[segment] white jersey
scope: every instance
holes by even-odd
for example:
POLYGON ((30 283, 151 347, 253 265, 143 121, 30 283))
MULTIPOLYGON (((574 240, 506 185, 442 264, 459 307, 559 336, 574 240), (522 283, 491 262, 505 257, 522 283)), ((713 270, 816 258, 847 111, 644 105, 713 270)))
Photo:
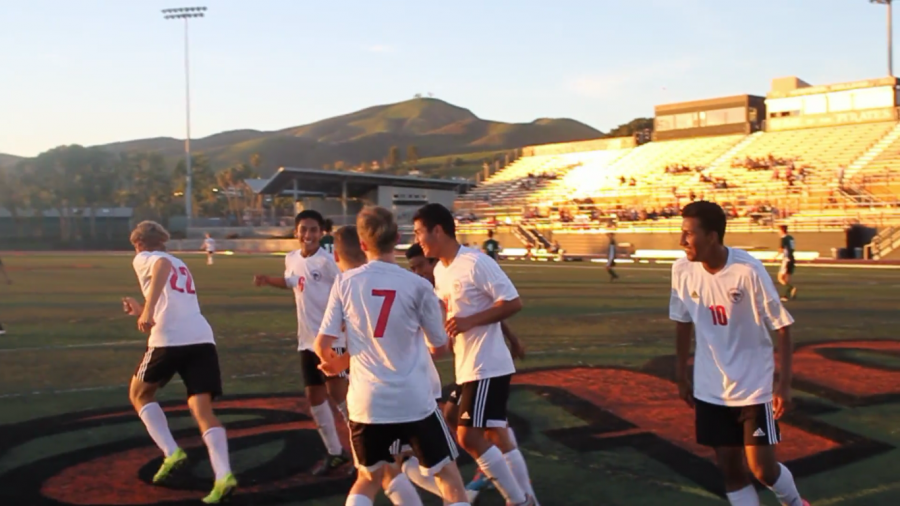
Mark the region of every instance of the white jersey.
POLYGON ((332 291, 320 333, 332 336, 339 336, 342 322, 346 323, 351 373, 347 401, 350 420, 359 423, 377 424, 419 421, 434 413, 437 407, 429 370, 433 365, 426 346, 441 347, 447 342, 440 305, 428 281, 394 264, 378 261, 372 261, 358 268, 347 271, 339 276, 332 291), (421 338, 420 329, 424 330, 425 339, 421 338))
POLYGON ((694 364, 694 396, 701 401, 725 406, 742 406, 766 403, 772 401, 774 368, 773 345, 769 331, 793 324, 793 318, 783 307, 773 282, 761 262, 742 250, 728 247, 728 257, 725 267, 715 274, 709 274, 700 262, 690 262, 685 257, 675 262, 672 271, 672 286, 669 311, 671 320, 694 323, 696 342, 694 364))
MULTIPOLYGON (((461 246, 454 260, 446 268, 440 261, 436 264, 434 272, 436 293, 446 306, 448 319, 455 316, 465 317, 490 309, 497 301, 510 301, 519 298, 519 294, 510 280, 495 261, 478 250, 461 246)), ((454 346, 456 382, 460 384, 488 378, 510 375, 516 371, 511 354, 505 343, 500 322, 474 328, 455 337, 454 346)))
MULTIPOLYGON (((320 327, 333 283, 339 272, 338 268, 332 255, 320 247, 316 252, 308 257, 304 258, 298 249, 286 255, 284 278, 287 286, 293 289, 296 304, 298 325, 298 350, 312 350, 320 327)), ((345 347, 345 339, 339 339, 334 347, 345 347)), ((342 333, 336 335, 342 338, 342 333)))
POLYGON ((168 277, 153 314, 155 324, 151 330, 148 343, 148 347, 172 347, 215 342, 212 329, 201 313, 194 282, 190 272, 185 264, 179 259, 165 252, 156 251, 138 253, 132 261, 145 301, 149 296, 153 266, 162 259, 167 259, 172 267, 170 272, 163 274, 168 277))
POLYGON ((214 239, 210 238, 206 238, 203 243, 205 251, 209 252, 210 253, 214 253, 216 250, 216 244, 214 239))

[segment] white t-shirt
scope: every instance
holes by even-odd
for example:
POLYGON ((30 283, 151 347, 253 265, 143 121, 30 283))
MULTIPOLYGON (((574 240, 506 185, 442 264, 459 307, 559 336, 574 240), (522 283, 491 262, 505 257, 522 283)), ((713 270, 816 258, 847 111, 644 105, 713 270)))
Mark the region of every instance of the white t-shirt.
POLYGON ((773 344, 769 332, 792 324, 793 318, 783 307, 773 281, 761 263, 743 250, 728 248, 728 257, 725 267, 714 275, 706 271, 700 262, 690 262, 685 257, 675 262, 672 271, 672 286, 669 311, 671 320, 694 323, 696 342, 694 364, 694 396, 701 401, 725 406, 742 406, 766 403, 772 400, 774 367, 773 344))
MULTIPOLYGON (((517 290, 497 262, 478 250, 462 246, 450 265, 445 267, 441 262, 437 263, 434 271, 436 292, 447 308, 447 318, 469 316, 490 309, 497 301, 510 301, 519 298, 517 290)), ((505 343, 500 322, 474 328, 455 337, 454 346, 456 383, 460 384, 487 378, 504 376, 516 372, 511 354, 505 343)))
POLYGON ((212 329, 201 313, 194 282, 190 272, 185 264, 179 259, 165 252, 139 252, 132 261, 145 301, 149 296, 153 267, 156 262, 164 258, 172 264, 172 270, 166 274, 168 278, 158 302, 153 316, 155 323, 151 330, 148 342, 148 347, 172 347, 215 342, 212 329))
POLYGON ((332 336, 339 336, 342 322, 346 322, 351 373, 347 401, 350 421, 373 424, 410 422, 421 420, 432 414, 437 407, 430 372, 433 366, 427 347, 441 347, 447 342, 440 305, 428 281, 394 264, 373 261, 339 275, 331 294, 320 333, 332 336), (424 330, 425 339, 421 338, 420 329, 424 330))
POLYGON ((215 252, 216 250, 215 240, 212 238, 206 238, 204 241, 204 249, 208 252, 215 252))
MULTIPOLYGON (((316 252, 308 257, 304 258, 298 249, 286 255, 284 278, 287 286, 293 289, 296 304, 298 325, 298 350, 312 350, 319 330, 332 286, 340 271, 332 255, 320 247, 316 252)), ((335 347, 345 347, 345 339, 340 339, 335 343, 335 347)), ((343 334, 334 334, 340 338, 343 334)))

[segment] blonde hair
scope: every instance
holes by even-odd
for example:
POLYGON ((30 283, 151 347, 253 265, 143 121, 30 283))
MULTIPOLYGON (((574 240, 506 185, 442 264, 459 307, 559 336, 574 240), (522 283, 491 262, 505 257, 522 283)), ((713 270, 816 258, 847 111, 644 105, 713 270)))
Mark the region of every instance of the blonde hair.
POLYGON ((351 263, 361 265, 366 263, 367 259, 365 254, 360 247, 360 240, 356 226, 349 225, 341 227, 334 232, 334 245, 335 251, 341 259, 345 259, 351 263))
POLYGON ((391 212, 382 207, 370 206, 363 209, 357 216, 357 224, 358 232, 361 242, 365 243, 368 249, 382 253, 388 253, 393 251, 397 241, 398 227, 391 212))
POLYGON ((147 220, 139 223, 130 234, 130 242, 134 245, 140 245, 146 249, 158 249, 164 246, 166 242, 170 239, 170 234, 162 225, 154 221, 147 220))

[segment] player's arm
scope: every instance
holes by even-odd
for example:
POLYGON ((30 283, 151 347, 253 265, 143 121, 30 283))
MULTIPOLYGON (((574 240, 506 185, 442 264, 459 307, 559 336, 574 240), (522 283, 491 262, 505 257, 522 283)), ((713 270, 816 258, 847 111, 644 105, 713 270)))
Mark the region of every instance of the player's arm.
POLYGON ((760 263, 754 270, 753 280, 754 290, 754 302, 757 312, 764 317, 767 327, 777 332, 778 350, 778 355, 780 362, 780 378, 773 392, 773 411, 776 419, 780 417, 791 408, 792 400, 791 382, 792 378, 792 359, 793 349, 790 328, 794 321, 781 302, 780 297, 772 279, 760 263))
POLYGON ((465 332, 475 327, 493 324, 508 319, 523 309, 523 304, 513 284, 495 261, 478 261, 474 268, 474 279, 476 284, 496 301, 491 307, 484 311, 464 317, 454 317, 447 320, 446 327, 448 335, 454 336, 460 333, 465 332))
POLYGON ((680 282, 676 264, 673 268, 672 277, 672 287, 670 296, 669 313, 670 319, 676 322, 676 380, 679 390, 679 395, 691 408, 694 404, 692 381, 688 374, 688 365, 691 351, 693 324, 690 314, 681 297, 678 287, 680 282))
POLYGON ((153 265, 151 269, 151 277, 148 295, 137 322, 138 328, 143 332, 149 332, 155 323, 153 317, 158 303, 172 269, 171 262, 166 258, 159 258, 153 265))
POLYGON ((339 283, 335 282, 332 287, 319 333, 314 343, 314 350, 321 362, 318 368, 328 375, 333 376, 349 368, 350 359, 349 348, 347 354, 339 355, 334 351, 333 346, 341 332, 342 325, 344 321, 343 306, 340 295, 339 283))
POLYGON ((258 287, 265 286, 270 286, 283 289, 291 289, 297 285, 299 277, 282 277, 262 275, 254 275, 254 285, 258 287))
POLYGON ((793 350, 792 339, 790 330, 791 325, 777 329, 778 351, 779 363, 779 380, 775 390, 775 400, 780 398, 780 402, 773 402, 773 413, 776 419, 780 418, 791 406, 792 400, 791 386, 792 384, 792 360, 793 350))
POLYGON ((511 353, 514 359, 525 360, 525 348, 524 346, 506 322, 501 322, 501 329, 505 339, 508 341, 511 353))
POLYGON ((444 317, 440 302, 431 287, 422 284, 418 313, 419 323, 424 333, 426 343, 433 356, 439 356, 448 350, 449 340, 444 324, 444 317))

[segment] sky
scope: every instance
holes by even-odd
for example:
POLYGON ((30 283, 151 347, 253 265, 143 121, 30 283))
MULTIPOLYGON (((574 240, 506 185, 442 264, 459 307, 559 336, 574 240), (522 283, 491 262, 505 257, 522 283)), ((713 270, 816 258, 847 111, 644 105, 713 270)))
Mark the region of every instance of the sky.
POLYGON ((406 100, 421 92, 471 110, 482 119, 526 123, 541 117, 570 117, 604 131, 640 116, 652 116, 656 104, 748 93, 764 96, 772 78, 795 75, 815 85, 887 76, 886 7, 859 0, 456 0, 452 2, 393 0, 208 0, 204 5, 178 0, 0 0, 0 152, 29 157, 62 144, 94 145, 140 138, 185 136, 184 22, 163 20, 162 8, 206 5, 206 18, 190 21, 192 138, 238 129, 274 130, 300 125, 374 105, 406 100))

